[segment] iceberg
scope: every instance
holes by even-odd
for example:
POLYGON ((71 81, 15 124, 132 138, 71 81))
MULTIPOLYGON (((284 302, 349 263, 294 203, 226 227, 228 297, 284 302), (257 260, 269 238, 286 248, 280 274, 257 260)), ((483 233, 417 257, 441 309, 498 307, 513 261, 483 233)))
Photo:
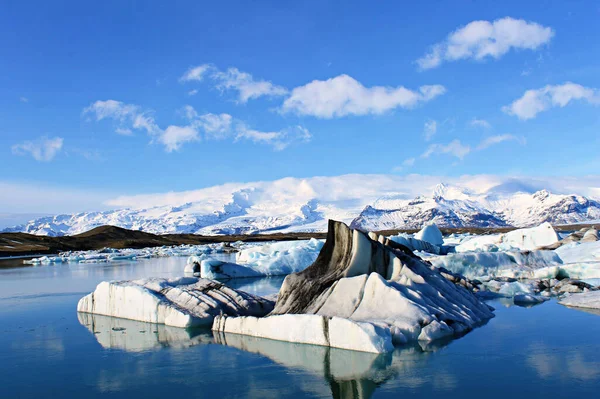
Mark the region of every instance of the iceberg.
POLYGON ((217 332, 233 333, 292 342, 313 344, 376 353, 390 351, 394 345, 419 340, 427 342, 445 337, 462 334, 493 317, 492 309, 473 294, 474 285, 460 275, 444 273, 424 262, 409 249, 382 236, 350 229, 343 223, 330 220, 327 241, 313 264, 301 272, 288 275, 280 290, 274 310, 266 317, 229 317, 225 315, 215 318, 212 329, 217 332))
POLYGON ((525 278, 555 278, 560 274, 563 264, 561 257, 554 251, 544 250, 545 251, 507 252, 466 252, 452 253, 445 256, 427 258, 435 267, 442 267, 455 273, 461 274, 468 278, 475 279, 490 279, 496 277, 525 278))
POLYGON ((300 241, 289 241, 270 243, 265 245, 242 248, 236 255, 236 263, 224 262, 218 260, 194 257, 189 258, 186 270, 198 270, 203 278, 226 280, 236 278, 241 278, 267 276, 279 276, 301 271, 314 262, 324 244, 319 240, 311 239, 300 241))
POLYGON ((419 240, 428 242, 438 247, 444 244, 443 236, 441 232, 435 223, 429 223, 422 228, 419 232, 415 234, 414 238, 419 240))
POLYGON ((559 304, 570 307, 600 310, 600 291, 596 290, 597 291, 590 291, 582 293, 571 294, 566 296, 559 300, 559 304))
POLYGON ((203 278, 218 280, 226 280, 234 278, 260 277, 270 274, 265 274, 251 267, 228 262, 226 262, 214 259, 206 259, 201 261, 200 268, 200 276, 203 278))
POLYGON ((397 235, 388 237, 390 238, 388 239, 397 243, 405 246, 413 251, 419 251, 439 255, 441 254, 441 248, 427 241, 420 240, 407 234, 401 233, 397 235))
POLYGON ((546 222, 536 227, 519 229, 511 231, 507 233, 478 236, 464 241, 455 247, 456 252, 469 252, 478 251, 487 252, 501 250, 534 250, 541 247, 552 245, 558 242, 558 236, 556 232, 550 224, 546 222))
POLYGON ((224 314, 232 316, 242 315, 263 316, 272 310, 273 302, 263 298, 230 288, 216 281, 196 278, 184 278, 172 279, 153 278, 144 280, 101 282, 92 293, 80 299, 76 309, 81 312, 103 315, 177 327, 187 327, 210 326, 217 315, 224 314))

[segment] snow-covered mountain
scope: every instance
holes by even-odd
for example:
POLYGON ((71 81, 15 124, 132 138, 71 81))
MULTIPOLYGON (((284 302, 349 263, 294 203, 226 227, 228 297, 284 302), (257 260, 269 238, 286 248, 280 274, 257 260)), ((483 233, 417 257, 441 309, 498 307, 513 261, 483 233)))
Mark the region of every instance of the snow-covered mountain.
POLYGON ((503 227, 507 226, 526 227, 548 222, 555 224, 570 224, 600 220, 600 202, 578 195, 552 194, 545 189, 532 193, 519 191, 507 194, 504 186, 501 190, 495 187, 482 193, 477 193, 459 187, 440 184, 435 187, 431 196, 420 196, 411 200, 389 196, 380 198, 371 205, 368 205, 352 223, 352 227, 367 230, 381 230, 411 228, 419 228, 429 221, 433 221, 440 227, 503 227))
POLYGON ((117 198, 110 203, 116 210, 97 212, 87 212, 38 218, 4 231, 23 232, 41 235, 69 235, 81 233, 102 225, 111 225, 154 233, 243 234, 301 231, 326 231, 328 218, 335 219, 365 230, 377 230, 417 228, 432 220, 440 226, 467 227, 531 226, 546 221, 556 224, 566 224, 600 220, 600 201, 579 195, 554 194, 515 180, 507 181, 466 181, 455 184, 440 184, 418 177, 411 178, 385 175, 345 175, 334 177, 317 177, 306 179, 288 178, 270 182, 230 184, 187 192, 117 198), (426 191, 430 194, 416 195, 426 191))

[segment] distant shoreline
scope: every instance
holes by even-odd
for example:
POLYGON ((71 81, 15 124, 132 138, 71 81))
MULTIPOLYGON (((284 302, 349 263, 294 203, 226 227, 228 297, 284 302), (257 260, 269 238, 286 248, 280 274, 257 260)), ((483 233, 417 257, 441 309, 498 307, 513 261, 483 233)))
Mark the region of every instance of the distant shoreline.
MULTIPOLYGON (((239 241, 248 242, 300 240, 314 238, 323 239, 327 236, 327 232, 307 232, 285 233, 242 235, 228 235, 208 236, 189 234, 172 234, 158 235, 150 233, 126 229, 108 225, 99 227, 81 234, 70 236, 53 237, 32 235, 25 233, 0 233, 0 257, 10 257, 54 254, 67 251, 74 251, 97 250, 107 247, 119 249, 128 248, 140 248, 164 246, 189 245, 198 245, 214 243, 230 243, 239 241)), ((479 235, 505 232, 517 229, 514 227, 492 228, 467 227, 463 228, 440 228, 444 235, 455 233, 470 233, 479 235)), ((573 225, 553 226, 558 231, 574 231, 594 224, 577 224, 573 225)), ((387 230, 377 232, 384 235, 394 235, 400 233, 415 233, 419 229, 405 229, 401 230, 387 230)))

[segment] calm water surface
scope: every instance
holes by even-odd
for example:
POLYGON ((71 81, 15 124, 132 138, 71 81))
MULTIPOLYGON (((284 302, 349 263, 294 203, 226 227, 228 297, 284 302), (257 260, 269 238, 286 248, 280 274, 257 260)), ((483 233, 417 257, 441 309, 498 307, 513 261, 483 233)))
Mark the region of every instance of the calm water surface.
MULTIPOLYGON (((309 397, 369 398, 409 396, 427 398, 439 395, 451 398, 515 398, 528 397, 565 398, 583 396, 596 397, 600 389, 600 315, 564 308, 553 301, 532 308, 508 307, 499 301, 491 304, 496 307, 496 318, 460 339, 435 345, 406 347, 386 355, 377 355, 228 335, 215 337, 208 330, 185 330, 106 317, 77 314, 76 305, 80 297, 90 292, 102 280, 181 276, 186 258, 160 258, 132 262, 26 267, 0 267, 0 398, 81 397, 91 398, 101 396, 125 398, 203 397, 254 398, 309 397)), ((278 291, 282 278, 236 281, 236 287, 265 296, 278 291)))

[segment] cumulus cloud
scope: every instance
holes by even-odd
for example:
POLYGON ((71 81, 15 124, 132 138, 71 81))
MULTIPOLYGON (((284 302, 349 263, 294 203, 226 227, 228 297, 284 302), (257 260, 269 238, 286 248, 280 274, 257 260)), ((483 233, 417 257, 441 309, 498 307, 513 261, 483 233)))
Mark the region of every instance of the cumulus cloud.
POLYGON ((254 99, 264 96, 271 97, 287 95, 288 91, 285 87, 275 85, 269 81, 261 80, 255 80, 249 73, 243 72, 235 68, 229 68, 225 71, 217 71, 211 76, 216 82, 216 87, 221 90, 234 90, 238 92, 238 98, 241 103, 245 103, 250 99, 254 99))
POLYGON ((598 89, 585 87, 571 82, 567 82, 561 85, 548 85, 539 89, 527 90, 522 97, 516 100, 512 103, 502 108, 505 113, 515 116, 522 120, 526 120, 534 118, 539 113, 555 107, 564 107, 573 101, 578 100, 584 101, 596 105, 600 104, 600 93, 598 89))
POLYGON ((199 141, 199 132, 194 127, 190 126, 178 126, 170 125, 159 135, 158 140, 160 143, 164 144, 167 152, 171 152, 180 149, 183 144, 188 142, 195 141, 199 141))
POLYGON ((209 64, 205 64, 194 67, 191 67, 178 79, 182 82, 199 81, 203 80, 205 76, 213 67, 209 64))
POLYGON ((63 138, 59 137, 49 138, 44 136, 35 140, 23 142, 12 146, 12 152, 16 155, 31 155, 36 160, 42 162, 47 162, 53 160, 63 147, 63 138))
POLYGON ((352 115, 381 114, 396 108, 411 108, 421 103, 429 101, 436 97, 445 93, 445 88, 440 85, 422 86, 418 89, 413 91, 402 86, 394 87, 375 86, 368 88, 353 78, 345 74, 323 81, 315 80, 303 86, 294 88, 289 97, 283 102, 282 112, 293 112, 300 115, 309 115, 321 118, 331 118, 352 115))
POLYGON ((492 127, 490 123, 486 120, 482 119, 478 119, 474 118, 469 123, 470 126, 473 127, 481 128, 485 129, 489 129, 492 127))
POLYGON ((522 145, 526 144, 526 139, 521 136, 517 136, 509 134, 505 134, 501 135, 497 135, 488 137, 481 141, 479 145, 475 148, 478 150, 482 150, 490 147, 497 144, 508 141, 515 141, 522 145))
POLYGON ((491 22, 483 20, 473 21, 449 34, 445 40, 432 46, 429 52, 417 60, 418 67, 423 70, 437 67, 445 61, 449 62, 464 59, 482 60, 486 58, 498 59, 513 49, 520 50, 520 49, 535 50, 546 44, 548 44, 554 35, 553 29, 533 22, 505 17, 491 22))
POLYGON ((432 155, 439 154, 448 154, 453 156, 461 160, 467 155, 471 152, 471 147, 467 145, 463 145, 459 140, 456 139, 447 144, 442 144, 438 143, 430 145, 427 149, 421 156, 423 158, 428 158, 432 155))
POLYGON ((425 122, 424 127, 424 136, 426 141, 430 141, 436 133, 437 131, 437 122, 434 120, 429 120, 425 122))

